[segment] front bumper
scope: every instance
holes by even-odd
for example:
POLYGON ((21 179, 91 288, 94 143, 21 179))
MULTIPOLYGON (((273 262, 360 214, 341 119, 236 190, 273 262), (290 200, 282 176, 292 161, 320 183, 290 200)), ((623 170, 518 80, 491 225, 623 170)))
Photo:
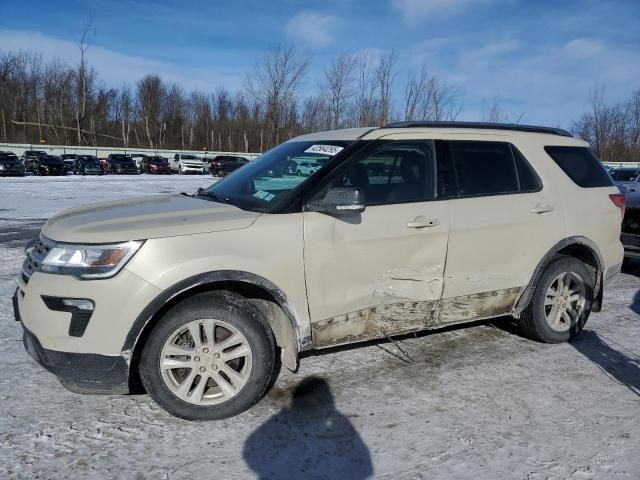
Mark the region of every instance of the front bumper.
MULTIPOLYGON (((51 373, 55 374, 64 387, 73 392, 85 394, 120 394, 129 393, 129 370, 127 362, 124 357, 85 353, 62 352, 44 348, 36 335, 23 325, 23 345, 28 354, 39 364, 51 373)), ((15 319, 21 321, 18 298, 20 291, 16 290, 13 301, 15 319)))

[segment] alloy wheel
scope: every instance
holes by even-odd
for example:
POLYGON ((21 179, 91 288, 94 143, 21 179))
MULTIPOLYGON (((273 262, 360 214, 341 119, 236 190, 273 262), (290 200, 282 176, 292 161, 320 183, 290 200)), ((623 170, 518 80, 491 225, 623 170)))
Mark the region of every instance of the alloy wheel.
POLYGON ((192 321, 175 330, 166 340, 160 355, 159 365, 164 383, 174 395, 186 402, 197 405, 215 405, 226 401, 236 396, 243 388, 247 382, 251 373, 253 356, 251 348, 245 336, 231 324, 218 319, 202 319, 192 321))
POLYGON ((560 332, 564 332, 568 330, 577 323, 583 314, 586 298, 585 285, 584 281, 579 275, 574 272, 563 272, 552 281, 546 292, 544 307, 546 320, 549 326, 554 330, 560 332))

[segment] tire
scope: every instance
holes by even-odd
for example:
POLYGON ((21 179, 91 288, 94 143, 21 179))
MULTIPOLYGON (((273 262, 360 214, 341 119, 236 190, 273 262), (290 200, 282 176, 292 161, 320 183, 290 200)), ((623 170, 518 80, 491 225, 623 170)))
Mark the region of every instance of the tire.
POLYGON ((546 343, 560 343, 567 342, 578 334, 583 328, 590 314, 593 302, 595 275, 590 267, 573 257, 559 256, 549 264, 539 280, 529 304, 518 320, 519 327, 524 335, 532 339, 546 343), (583 288, 580 293, 574 293, 569 297, 570 292, 562 295, 557 294, 560 286, 559 277, 565 274, 562 284, 568 284, 571 292, 579 292, 580 288, 578 284, 582 282, 583 288), (574 301, 570 300, 576 295, 581 297, 574 301), (566 313, 559 316, 558 311, 566 313), (562 308, 565 304, 569 310, 562 308), (556 295, 551 295, 555 289, 556 295))
MULTIPOLYGON (((147 392, 157 404, 173 415, 188 420, 216 420, 231 417, 248 409, 261 399, 272 384, 277 365, 275 341, 271 330, 259 309, 243 297, 231 292, 222 291, 198 294, 179 303, 170 309, 153 329, 143 348, 139 368, 142 383, 147 392), (236 348, 250 351, 247 357, 226 361, 214 358, 216 350, 226 339, 218 340, 218 336, 229 328, 235 329, 234 336, 239 333, 243 343, 236 348), (185 329, 189 326, 213 321, 208 319, 215 319, 219 326, 213 328, 216 344, 207 343, 206 334, 200 338, 203 347, 209 346, 211 352, 195 345, 194 337, 185 329), (172 364, 164 369, 160 368, 162 358, 174 363, 176 356, 190 364, 187 368, 176 367, 172 364), (176 347, 180 349, 189 348, 189 354, 171 356, 176 347), (200 401, 197 394, 203 378, 207 378, 200 401), (239 367, 233 382, 227 371, 239 367), (225 388, 221 388, 219 382, 224 382, 225 388), (236 392, 230 393, 240 385, 236 392)), ((230 348, 218 351, 228 355, 230 348)))

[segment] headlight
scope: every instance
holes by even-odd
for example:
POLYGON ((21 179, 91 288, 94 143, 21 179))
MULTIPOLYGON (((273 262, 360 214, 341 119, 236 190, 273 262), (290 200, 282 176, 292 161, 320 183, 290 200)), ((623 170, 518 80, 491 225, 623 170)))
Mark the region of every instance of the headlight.
POLYGON ((71 275, 84 279, 100 279, 112 277, 118 273, 138 250, 143 243, 142 241, 130 241, 124 243, 100 245, 89 245, 55 244, 43 260, 40 268, 42 272, 71 275))

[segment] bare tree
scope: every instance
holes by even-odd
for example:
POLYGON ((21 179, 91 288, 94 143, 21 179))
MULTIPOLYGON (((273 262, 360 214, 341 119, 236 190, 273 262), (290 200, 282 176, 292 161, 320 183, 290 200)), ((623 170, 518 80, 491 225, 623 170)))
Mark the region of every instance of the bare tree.
POLYGON ((153 149, 156 144, 153 139, 159 139, 160 127, 161 111, 165 95, 165 87, 160 77, 156 75, 147 75, 137 83, 137 95, 139 116, 143 123, 144 129, 149 147, 153 149))
POLYGON ((377 124, 382 126, 389 122, 392 112, 391 91, 395 76, 393 71, 396 60, 396 55, 393 50, 389 53, 381 58, 377 68, 375 76, 377 85, 379 111, 378 115, 377 124))
MULTIPOLYGON (((345 109, 348 99, 352 92, 353 86, 353 74, 356 61, 353 57, 346 55, 341 55, 324 71, 325 87, 329 101, 329 107, 331 115, 331 121, 330 128, 336 129, 341 127, 344 123, 345 109)), ((313 110, 315 110, 321 104, 316 101, 313 110)), ((305 103, 305 108, 310 106, 305 103)))
POLYGON ((307 56, 297 52, 293 46, 286 46, 280 45, 268 50, 257 63, 247 77, 247 89, 251 96, 263 107, 266 114, 273 143, 278 143, 280 129, 284 124, 291 106, 295 101, 296 94, 308 68, 309 60, 307 56))

